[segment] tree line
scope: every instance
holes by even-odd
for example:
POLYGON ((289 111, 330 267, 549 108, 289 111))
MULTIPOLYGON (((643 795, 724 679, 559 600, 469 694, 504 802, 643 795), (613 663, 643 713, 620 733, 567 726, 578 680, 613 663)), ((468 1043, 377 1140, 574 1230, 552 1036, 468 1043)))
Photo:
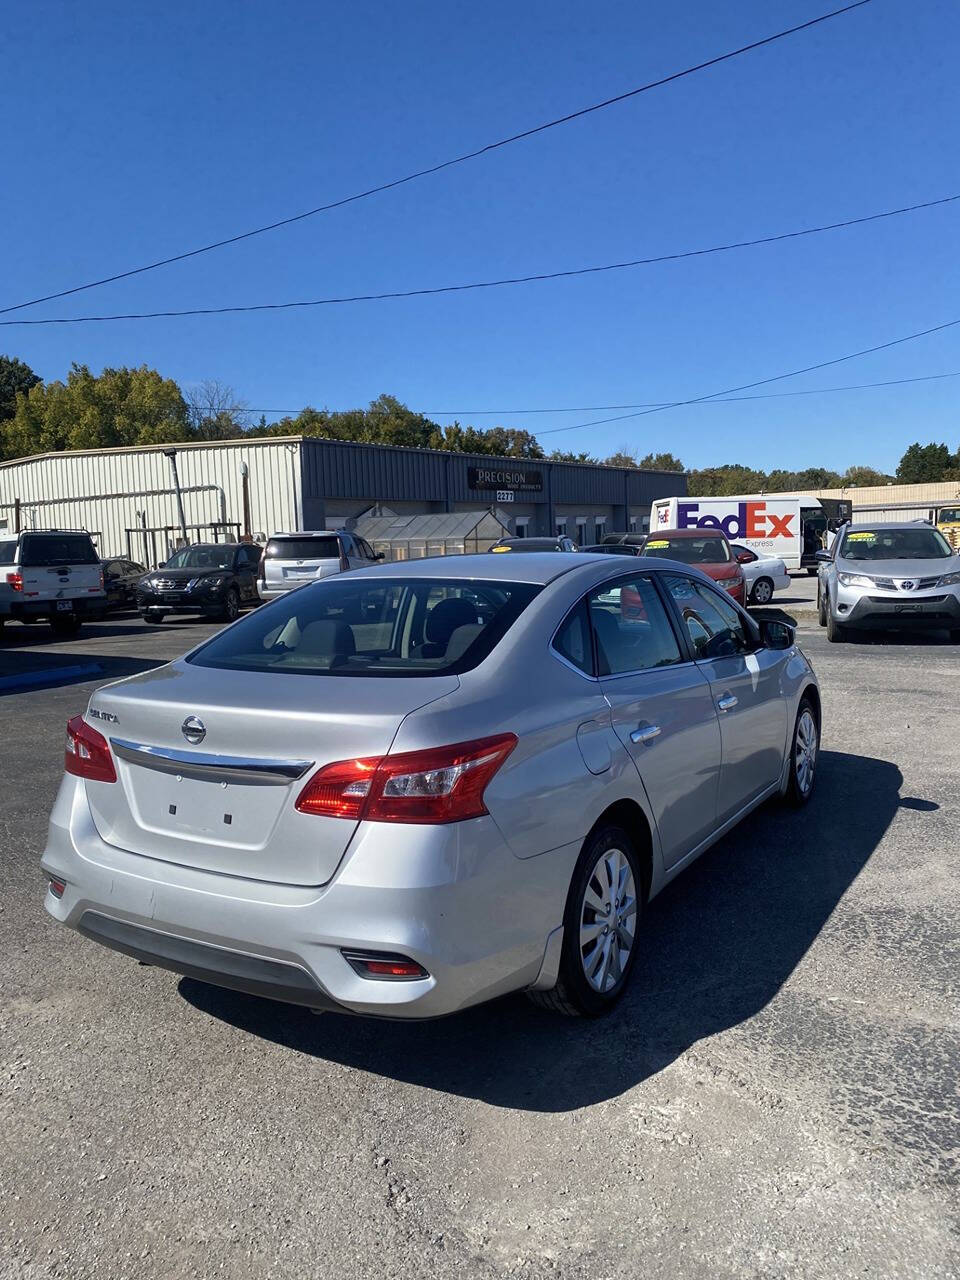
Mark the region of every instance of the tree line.
MULTIPOLYGON (((0 356, 0 461, 62 450, 141 446, 153 444, 299 435, 537 460, 565 461, 679 472, 686 471, 682 461, 667 451, 637 456, 625 449, 606 457, 557 449, 547 453, 530 431, 504 426, 480 428, 455 422, 444 426, 414 411, 389 394, 379 396, 365 409, 334 411, 309 407, 269 424, 262 415, 258 423, 249 426, 247 407, 230 388, 212 379, 184 392, 175 381, 148 367, 105 369, 96 376, 86 365, 74 364, 65 381, 44 382, 28 365, 14 357, 0 356)), ((960 479, 960 449, 952 451, 946 443, 914 443, 907 448, 893 476, 862 464, 841 473, 818 466, 799 471, 776 469, 768 472, 734 463, 687 471, 689 492, 695 496, 719 496, 749 492, 774 492, 960 479)))

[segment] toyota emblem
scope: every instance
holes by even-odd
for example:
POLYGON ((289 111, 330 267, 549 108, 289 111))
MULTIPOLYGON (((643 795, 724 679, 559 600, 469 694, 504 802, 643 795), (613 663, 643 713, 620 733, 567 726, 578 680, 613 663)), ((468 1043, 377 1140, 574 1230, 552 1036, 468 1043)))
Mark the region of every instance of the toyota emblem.
POLYGON ((902 590, 911 591, 915 589, 917 584, 912 580, 904 580, 900 584, 902 590))
POLYGON ((184 720, 181 727, 182 732, 187 741, 195 745, 201 743, 205 737, 206 731, 204 723, 195 715, 191 715, 184 720))

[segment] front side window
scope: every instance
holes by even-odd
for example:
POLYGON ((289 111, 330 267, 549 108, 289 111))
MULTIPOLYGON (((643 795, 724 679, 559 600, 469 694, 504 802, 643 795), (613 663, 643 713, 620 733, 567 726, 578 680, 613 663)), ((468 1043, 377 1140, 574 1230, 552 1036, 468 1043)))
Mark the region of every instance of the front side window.
POLYGON ((233 670, 309 675, 404 677, 457 674, 471 669, 484 660, 542 587, 524 583, 464 581, 447 578, 358 579, 352 575, 343 575, 307 586, 257 610, 218 635, 186 660, 196 665, 233 670))
POLYGON ((861 561, 911 560, 948 558, 954 554, 941 533, 931 527, 918 526, 912 527, 865 530, 850 530, 845 533, 839 554, 842 559, 861 561))
POLYGON ((680 613, 696 657, 707 659, 734 656, 752 651, 755 646, 739 612, 732 603, 706 584, 678 575, 665 575, 663 581, 680 613))
POLYGON ((596 639, 599 675, 615 675, 652 669, 682 661, 682 655, 665 609, 650 576, 638 575, 628 579, 596 588, 588 598, 590 620, 596 639))

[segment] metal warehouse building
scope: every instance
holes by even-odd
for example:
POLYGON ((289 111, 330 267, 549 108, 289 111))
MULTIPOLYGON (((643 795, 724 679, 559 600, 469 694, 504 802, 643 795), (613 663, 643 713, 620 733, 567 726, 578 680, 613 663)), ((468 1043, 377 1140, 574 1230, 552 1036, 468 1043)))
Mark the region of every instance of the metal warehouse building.
POLYGON ((501 524, 519 536, 566 533, 582 545, 599 540, 605 532, 646 529, 653 499, 686 494, 686 475, 543 460, 522 460, 291 436, 259 439, 47 454, 0 464, 0 531, 21 528, 85 528, 95 535, 101 556, 126 556, 152 566, 164 560, 178 540, 180 523, 172 466, 177 472, 190 539, 252 535, 258 542, 278 530, 348 527, 366 517, 494 511, 501 524))

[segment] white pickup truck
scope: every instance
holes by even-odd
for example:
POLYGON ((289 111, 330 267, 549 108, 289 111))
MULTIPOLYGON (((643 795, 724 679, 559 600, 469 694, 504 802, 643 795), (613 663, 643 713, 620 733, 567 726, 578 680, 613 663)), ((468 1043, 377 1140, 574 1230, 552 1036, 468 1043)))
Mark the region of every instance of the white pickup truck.
POLYGON ((76 633, 85 618, 101 616, 106 605, 103 567, 90 535, 87 531, 30 530, 15 534, 0 533, 0 628, 8 621, 32 622, 46 620, 56 634, 68 636, 76 633))

